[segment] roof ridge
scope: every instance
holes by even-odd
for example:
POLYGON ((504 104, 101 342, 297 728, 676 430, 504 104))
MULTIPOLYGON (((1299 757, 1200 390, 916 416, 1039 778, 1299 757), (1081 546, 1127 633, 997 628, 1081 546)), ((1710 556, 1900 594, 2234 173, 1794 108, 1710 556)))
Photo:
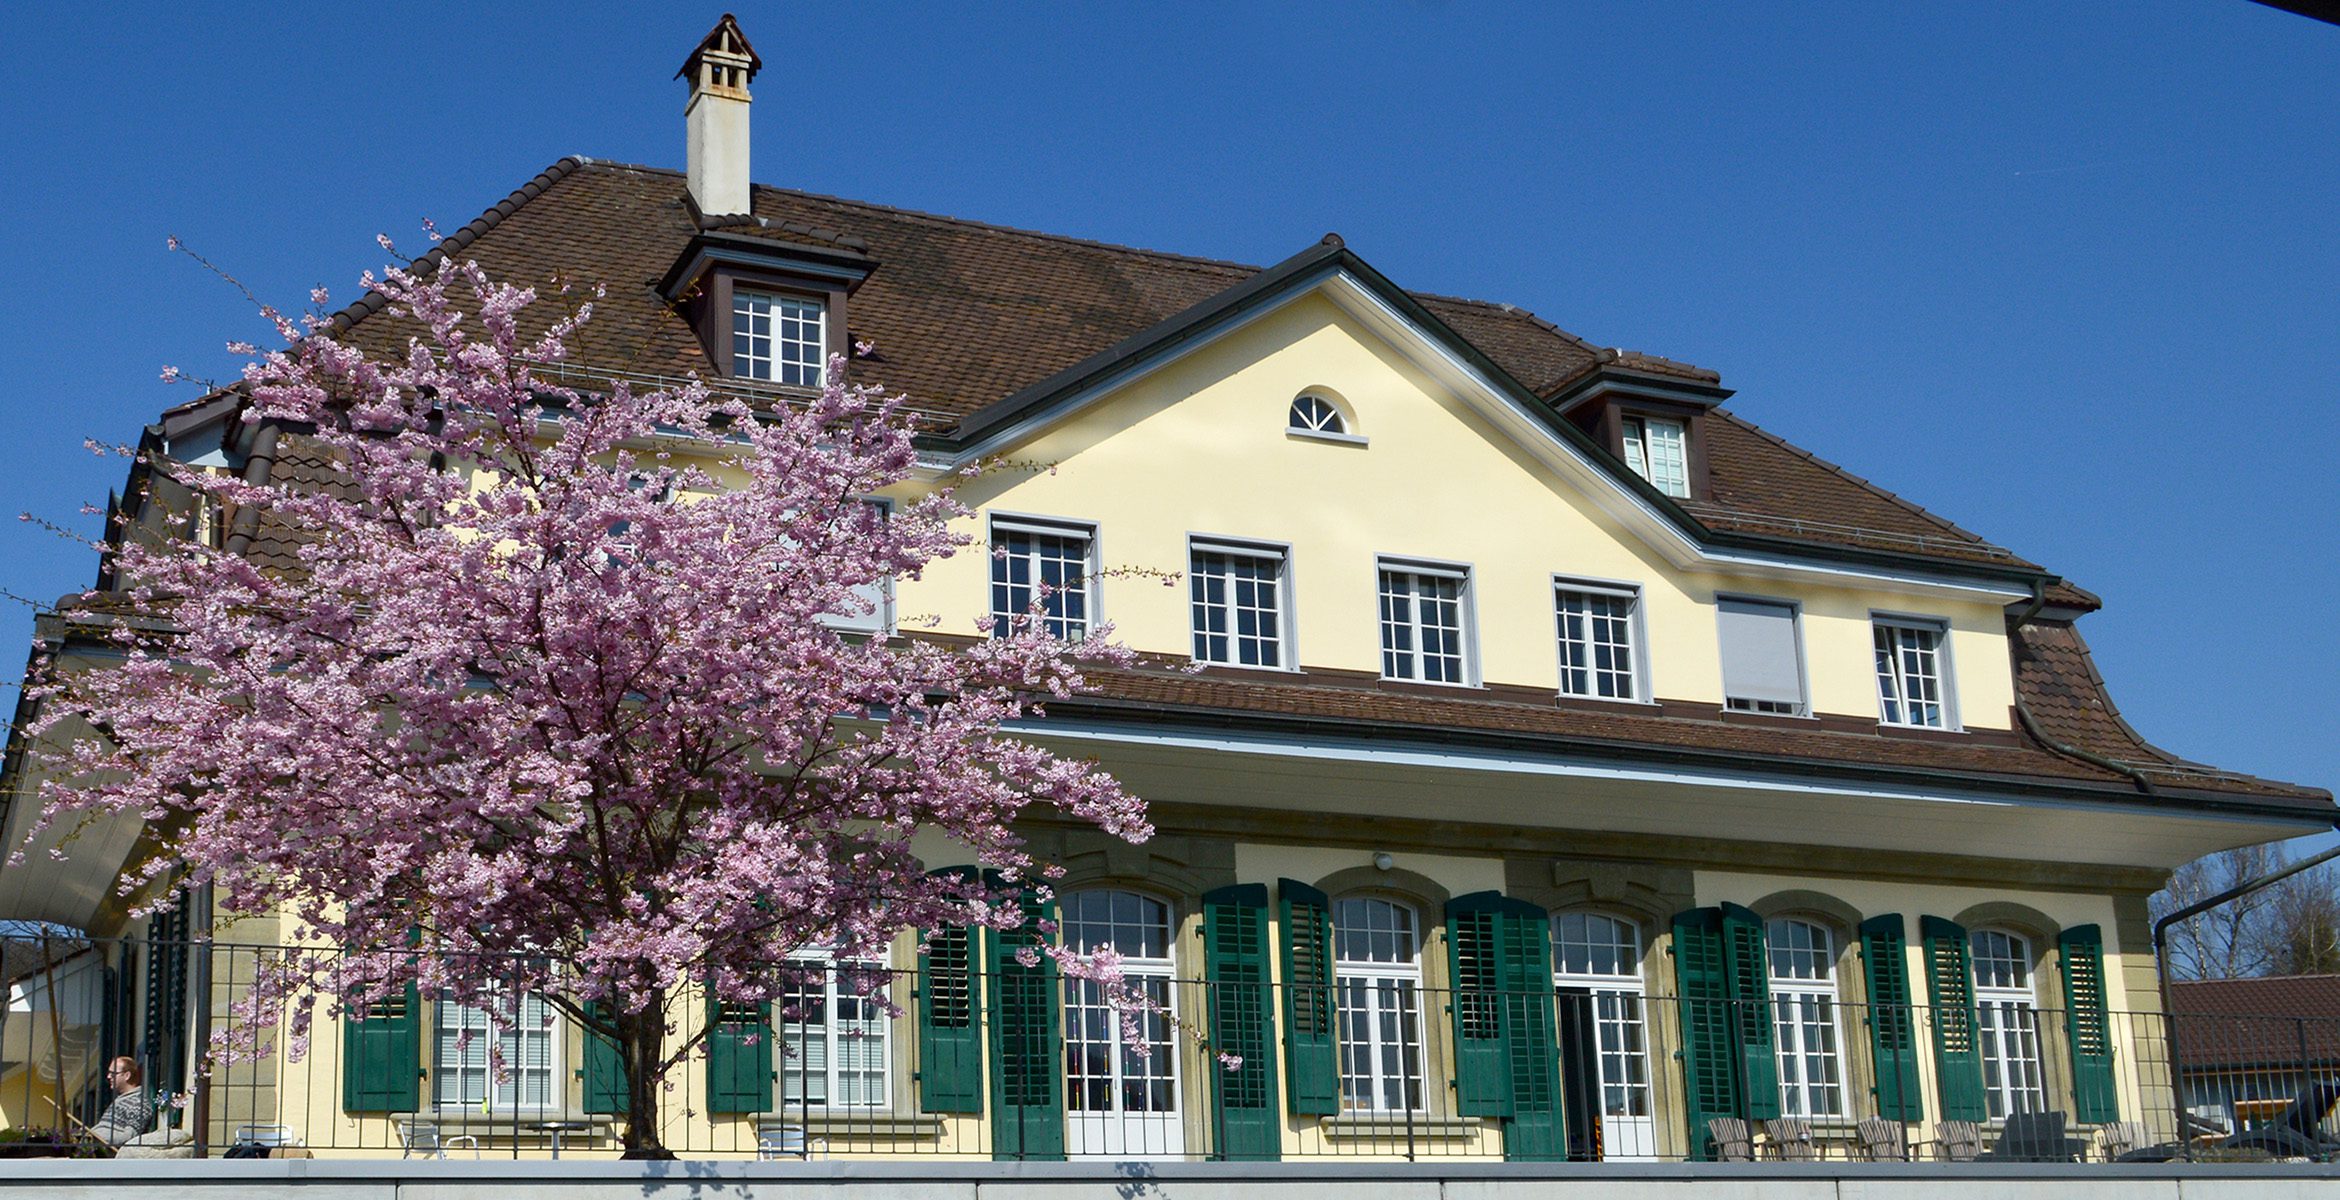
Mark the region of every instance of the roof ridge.
MULTIPOLYGON (((1038 230, 771 184, 753 183, 754 189, 914 219, 948 224, 957 227, 1154 258, 1172 265, 1256 273, 1262 266, 1236 261, 1155 249, 1038 230)), ((684 172, 671 168, 585 159, 587 165, 682 177, 684 172)))
POLYGON ((1844 479, 1868 490, 1911 513, 1924 518, 1980 545, 1995 547, 2014 555, 2011 548, 2000 545, 1882 486, 1808 450, 1796 445, 1727 409, 1716 408, 1714 412, 1750 432, 1844 479))

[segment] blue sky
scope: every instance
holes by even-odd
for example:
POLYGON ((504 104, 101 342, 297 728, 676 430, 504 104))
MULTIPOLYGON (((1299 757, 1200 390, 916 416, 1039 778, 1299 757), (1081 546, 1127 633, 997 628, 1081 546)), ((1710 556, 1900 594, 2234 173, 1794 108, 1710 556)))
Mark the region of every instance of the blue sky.
MULTIPOLYGON (((2126 716, 2165 747, 2221 765, 2330 787, 2340 782, 2335 474, 2340 464, 2340 107, 2340 29, 2239 0, 2109 5, 1478 5, 917 6, 743 3, 737 12, 766 62, 755 88, 755 176, 766 182, 1119 242, 1266 263, 1331 231, 1406 287, 1518 303, 1595 342, 1663 353, 1721 370, 1738 413, 2071 577, 2109 602, 2083 625, 2126 716)), ((721 10, 684 5, 137 5, 0 12, 0 430, 13 468, 0 476, 0 506, 96 529, 77 509, 120 481, 120 467, 80 449, 85 436, 119 441, 188 392, 157 381, 164 363, 223 376, 226 339, 261 335, 243 299, 163 244, 174 233, 267 297, 294 306, 319 282, 347 297, 382 231, 419 246, 421 218, 456 227, 564 153, 681 166, 683 86, 672 71, 721 10)), ((0 587, 41 601, 89 583, 93 557, 28 525, 0 528, 0 587)), ((0 657, 26 644, 29 612, 0 609, 0 657)))

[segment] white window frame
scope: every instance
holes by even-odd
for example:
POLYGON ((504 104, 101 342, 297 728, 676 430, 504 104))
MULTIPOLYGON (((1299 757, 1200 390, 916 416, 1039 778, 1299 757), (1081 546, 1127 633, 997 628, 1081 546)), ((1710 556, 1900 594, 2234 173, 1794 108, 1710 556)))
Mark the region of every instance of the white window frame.
MULTIPOLYGON (((1622 703, 1652 704, 1642 590, 1638 584, 1557 575, 1553 575, 1553 601, 1558 694, 1563 697, 1622 703), (1565 592, 1624 601, 1631 606, 1625 622, 1629 668, 1625 674, 1634 694, 1626 697, 1602 696, 1593 684, 1598 669, 1588 664, 1584 669, 1591 690, 1581 692, 1569 690, 1571 668, 1562 597, 1565 592)), ((1584 644, 1589 656, 1594 647, 1588 631, 1584 644)))
POLYGON ((1381 670, 1383 680, 1455 687, 1477 687, 1480 681, 1475 614, 1474 570, 1469 564, 1378 555, 1374 581, 1381 670), (1406 591, 1410 618, 1402 627, 1409 633, 1410 647, 1400 652, 1391 645, 1387 579, 1395 575, 1409 580, 1442 579, 1456 581, 1458 680, 1425 679, 1423 667, 1421 606, 1419 590, 1406 591), (1411 674, 1391 674, 1392 656, 1398 657, 1411 674))
POLYGON ((1286 434, 1291 437, 1361 446, 1368 445, 1368 438, 1355 432, 1346 407, 1318 390, 1305 390, 1295 395, 1287 409, 1286 434), (1302 405, 1310 400, 1320 405, 1330 414, 1330 425, 1311 422, 1302 412, 1302 405))
POLYGON ((499 1113, 539 1114, 567 1109, 567 1078, 561 1069, 567 1026, 554 1009, 535 993, 524 993, 506 1026, 493 1006, 472 1006, 442 995, 433 1002, 430 1035, 430 1104, 434 1112, 476 1114, 499 1113), (542 1074, 545 1100, 535 1103, 521 1102, 528 1090, 526 1077, 542 1074), (475 1101, 462 1098, 467 1077, 477 1075, 483 1079, 483 1095, 475 1101), (530 1041, 541 1041, 544 1058, 541 1067, 526 1064, 526 1048, 530 1041), (499 1042, 504 1043, 506 1079, 497 1080, 493 1052, 499 1042), (451 1060, 448 1051, 466 1030, 473 1036, 451 1060), (545 1020, 532 1026, 526 1018, 532 1001, 545 1020), (452 1083, 458 1094, 454 1100, 446 1099, 444 1090, 452 1083))
POLYGON ((1428 1085, 1422 958, 1426 932, 1421 911, 1408 903, 1382 896, 1351 896, 1332 901, 1336 1051, 1343 1108, 1376 1113, 1425 1112, 1428 1085), (1407 961, 1352 960, 1341 956, 1341 910, 1350 903, 1384 904, 1407 915, 1412 927, 1412 953, 1407 961), (1385 1040, 1382 1029, 1385 1019, 1401 1031, 1394 1042, 1385 1040), (1393 1089, 1410 1103, 1393 1108, 1385 1101, 1393 1089), (1361 1082, 1368 1103, 1357 1104, 1352 1082, 1361 1082), (1361 1024, 1367 1035, 1361 1040, 1351 1037, 1352 1023, 1361 1024), (1410 1023, 1413 1036, 1409 1042, 1403 1032, 1410 1023), (1398 1059, 1394 1072, 1384 1059, 1398 1059))
POLYGON ((1783 1117, 1838 1118, 1848 1116, 1847 1103, 1850 1088, 1838 978, 1839 938, 1827 925, 1804 917, 1784 916, 1766 921, 1766 968, 1775 1021, 1775 1051, 1783 1117), (1780 972, 1780 932, 1790 927, 1808 931, 1816 946, 1786 948, 1790 954, 1814 954, 1821 973, 1810 976, 1780 972), (1832 1078, 1814 1082, 1813 1067, 1824 1069, 1832 1078))
POLYGON ((1291 550, 1286 544, 1190 533, 1188 537, 1188 607, 1191 650, 1195 662, 1252 669, 1297 671, 1293 622, 1291 550), (1273 663, 1242 663, 1234 619, 1237 611, 1230 593, 1222 606, 1230 626, 1225 633, 1212 635, 1226 640, 1227 657, 1215 658, 1204 655, 1206 633, 1201 627, 1198 610, 1207 607, 1195 595, 1204 578, 1197 559, 1204 554, 1274 563, 1275 604, 1272 611, 1277 633, 1269 642, 1277 658, 1273 663))
POLYGON ((893 976, 889 968, 879 961, 840 964, 828 953, 797 955, 797 966, 818 966, 821 971, 821 1020, 791 1019, 786 1013, 786 995, 772 1010, 780 1042, 778 1103, 782 1108, 856 1112, 882 1111, 890 1108, 893 1092, 893 1022, 880 1004, 893 976), (840 1045, 852 1040, 874 1040, 878 1046, 877 1099, 841 1102, 845 1087, 841 1062, 840 1045), (788 1094, 813 1076, 805 1064, 806 1045, 816 1038, 822 1043, 821 1100, 810 1101, 788 1094), (883 982, 867 996, 856 993, 844 980, 856 972, 883 982), (850 1022, 859 1032, 840 1029, 840 1008, 847 1003, 856 1006, 863 1014, 850 1022))
POLYGON ((731 324, 731 377, 798 387, 821 388, 826 380, 828 304, 825 299, 782 290, 733 286, 731 324), (803 322, 802 313, 788 314, 788 305, 811 310, 812 340, 784 337, 783 322, 790 319, 803 322), (743 332, 738 328, 743 317, 751 323, 759 319, 767 323, 766 333, 743 332), (789 348, 811 346, 812 360, 809 365, 786 353, 789 348), (754 350, 757 338, 766 343, 762 354, 754 350), (789 378, 792 371, 809 378, 789 378))
POLYGON ((1691 497, 1690 472, 1689 424, 1680 418, 1640 414, 1625 414, 1620 419, 1620 442, 1623 455, 1629 468, 1663 494, 1671 498, 1686 499, 1691 497), (1654 452, 1656 440, 1647 433, 1652 426, 1670 428, 1675 433, 1674 454, 1663 458, 1654 452), (1670 468, 1662 477, 1660 467, 1670 468))
POLYGON ((1791 630, 1798 677, 1799 699, 1792 708, 1780 708, 1778 702, 1738 699, 1729 695, 1730 682, 1726 671, 1722 680, 1724 709, 1728 711, 1766 715, 1809 718, 1812 712, 1811 681, 1803 635, 1801 601, 1790 598, 1726 592, 1716 594, 1718 654, 1726 659, 1729 651, 1722 643, 1722 605, 1726 600, 1788 608, 1790 612, 1791 630))
POLYGON ((2036 960, 2030 938, 2010 930, 1983 927, 1969 932, 1969 955, 1977 1017, 1976 1040, 1982 1068, 1987 1117, 1993 1122, 2002 1121, 2012 1112, 2044 1111, 2048 1108, 2047 1077, 2036 988, 2036 960), (2010 962, 2021 975, 2020 984, 2003 981, 1996 971, 1986 972, 1986 962, 2010 962), (2012 954, 1984 956, 1985 939, 2005 939, 2012 954))
POLYGON ((1930 652, 1934 661, 1937 720, 1930 722, 1910 720, 1906 694, 1905 663, 1898 642, 1891 658, 1890 676, 1885 668, 1876 670, 1880 724, 1897 727, 1959 731, 1962 727, 1957 703, 1949 624, 1945 619, 1897 613, 1872 612, 1872 651, 1876 651, 1875 641, 1889 631, 1896 633, 1907 631, 1931 634, 1935 640, 1930 652), (1894 719, 1893 708, 1897 703, 1902 709, 1902 719, 1894 719))
MULTIPOLYGON (((1079 589, 1084 614, 1080 619, 1080 632, 1066 640, 1076 640, 1103 622, 1099 582, 1099 532, 1096 523, 1030 514, 993 511, 990 515, 988 549, 990 562, 987 579, 991 589, 991 613, 994 637, 1002 635, 1008 620, 1023 613, 1023 608, 1000 608, 1002 588, 1012 591, 1016 585, 1005 581, 1001 572, 1012 572, 1013 554, 1002 560, 1000 534, 1007 533, 1083 541, 1086 547, 1083 562, 1083 576, 1079 589)), ((1051 625, 1061 624, 1069 632, 1072 619, 1059 616, 1044 619, 1051 625)), ((1076 590, 1068 587, 1059 589, 1060 596, 1076 590)), ((1031 578, 1023 586, 1029 592, 1031 578)), ((1036 556, 1026 561, 1036 565, 1036 556)), ((1037 578, 1027 565, 1027 574, 1037 578)))
MULTIPOLYGON (((1589 991, 1594 1004, 1595 1071, 1602 1094, 1598 1101, 1603 1119, 1650 1123, 1656 1116, 1646 981, 1642 971, 1647 945, 1639 921, 1594 909, 1572 909, 1552 914, 1550 925, 1555 988, 1589 991), (1563 920, 1573 917, 1607 922, 1630 938, 1630 952, 1614 972, 1568 969, 1561 930, 1563 920)), ((1612 939, 1610 945, 1623 948, 1629 943, 1612 939)))

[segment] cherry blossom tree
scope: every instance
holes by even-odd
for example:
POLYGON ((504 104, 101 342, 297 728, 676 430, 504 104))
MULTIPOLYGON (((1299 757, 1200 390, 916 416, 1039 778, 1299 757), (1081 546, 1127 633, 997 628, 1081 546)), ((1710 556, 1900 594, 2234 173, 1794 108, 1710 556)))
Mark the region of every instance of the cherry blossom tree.
MULTIPOLYGON (((1083 666, 1129 662, 1102 630, 1069 644, 1024 618, 1002 637, 893 639, 840 632, 836 616, 868 613, 874 588, 966 548, 947 489, 886 509, 868 502, 912 471, 911 423, 900 398, 845 384, 837 363, 820 395, 755 403, 704 388, 576 390, 557 372, 592 314, 589 301, 523 333, 536 294, 453 263, 366 278, 414 334, 401 358, 372 358, 329 322, 268 312, 287 344, 247 365, 245 419, 292 431, 336 465, 326 478, 254 483, 230 473, 153 463, 224 511, 248 513, 299 551, 292 571, 193 543, 115 548, 119 592, 102 597, 120 664, 40 683, 46 732, 75 719, 100 732, 51 751, 43 804, 50 823, 92 808, 143 817, 161 848, 121 888, 149 899, 210 885, 225 910, 294 917, 293 948, 269 963, 239 1007, 250 1029, 285 1011, 285 1053, 304 1054, 314 1013, 359 1015, 411 984, 511 1016, 520 991, 619 1045, 628 1078, 628 1156, 667 1156, 658 1136, 662 1085, 706 1038, 700 997, 786 1004, 799 953, 878 960, 899 930, 969 925, 1014 929, 1027 919, 1016 894, 1046 882, 1012 825, 1034 803, 1136 842, 1150 835, 1141 804, 1101 770, 1004 735, 1002 725, 1083 688, 1083 666), (931 874, 911 851, 920 831, 940 832, 989 873, 931 874)), ((1067 974, 1113 983, 1114 961, 1049 947, 1067 974)), ((269 1052, 220 1037, 214 1057, 269 1052)))

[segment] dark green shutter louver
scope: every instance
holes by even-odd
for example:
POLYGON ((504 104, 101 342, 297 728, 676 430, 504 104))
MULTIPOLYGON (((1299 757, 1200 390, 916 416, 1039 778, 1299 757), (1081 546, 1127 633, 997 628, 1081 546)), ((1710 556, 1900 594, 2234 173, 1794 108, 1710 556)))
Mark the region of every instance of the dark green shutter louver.
POLYGON ((710 994, 707 1005, 708 1112, 719 1114, 751 1114, 772 1111, 775 1078, 774 1053, 775 1032, 771 1022, 771 1005, 767 1002, 753 1004, 725 1002, 710 994))
POLYGON ((361 1020, 351 1011, 343 1020, 343 1109, 349 1113, 412 1112, 419 1110, 422 1047, 421 1010, 418 987, 409 981, 399 994, 371 1004, 361 1020))
POLYGON ((1214 1111, 1214 1158, 1231 1161, 1274 1161, 1280 1159, 1282 1117, 1277 1090, 1266 886, 1251 884, 1216 889, 1202 897, 1211 1056, 1203 1069, 1210 1073, 1214 1111), (1239 1056, 1242 1065, 1231 1071, 1216 1059, 1221 1053, 1239 1056))
POLYGON ((1726 968, 1730 981, 1746 1117, 1767 1120, 1781 1115, 1775 1042, 1776 1032, 1768 989, 1768 957, 1764 919, 1738 904, 1720 905, 1726 968))
POLYGON ((1694 1159, 1707 1160, 1712 1157, 1708 1128, 1710 1118, 1740 1115, 1742 1104, 1734 1038, 1735 1023, 1719 908, 1696 908, 1677 914, 1672 921, 1672 951, 1675 960, 1686 1096, 1685 1105, 1694 1159))
POLYGON ((981 1113, 984 1077, 982 1042, 983 981, 977 965, 974 934, 967 926, 952 926, 933 932, 920 959, 917 1006, 919 1041, 918 1081, 921 1111, 929 1113, 981 1113))
POLYGON ((1907 965, 1905 923, 1898 913, 1868 919, 1859 928, 1869 1004, 1867 1016, 1874 1069, 1877 1114, 1889 1120, 1914 1123, 1923 1119, 1922 1090, 1918 1072, 1917 1037, 1907 965))
MULTIPOLYGON (((582 1080, 582 1112, 596 1115, 623 1114, 629 1111, 629 1099, 624 1060, 619 1041, 588 1028, 584 1032, 584 1058, 580 1073, 582 1080)), ((603 1001, 592 1001, 586 1006, 589 1016, 595 1019, 606 1019, 611 1011, 603 1001)))
POLYGON ((1055 961, 1042 954, 1031 967, 1020 963, 1017 951, 1041 946, 1047 941, 1038 924, 1055 921, 1055 904, 1041 902, 1028 892, 1021 897, 1024 920, 1014 931, 986 930, 993 1008, 990 1014, 991 1081, 994 1105, 991 1129, 994 1160, 1055 1161, 1065 1157, 1063 1079, 1058 973, 1055 961))
POLYGON ((2099 926, 2091 924, 2065 930, 2057 939, 2066 1013, 2066 1028, 2072 1062, 2076 1120, 2086 1124, 2118 1121, 2118 1099, 2113 1067, 2114 1052, 2108 1012, 2104 976, 2102 936, 2099 926))
POLYGON ((1933 1013, 1935 1057, 1943 1120, 1984 1121, 1987 1115, 1967 931, 1962 926, 1942 918, 1928 916, 1921 919, 1920 930, 1933 1013))
POLYGON ((1452 1002, 1458 1110, 1465 1115, 1503 1116, 1505 1158, 1516 1161, 1559 1161, 1566 1157, 1566 1135, 1561 1107, 1556 1018, 1550 959, 1548 913, 1536 906, 1490 891, 1456 898, 1448 904, 1448 937, 1454 989, 1452 1002))
POLYGON ((1339 1110, 1339 1080, 1333 990, 1332 934, 1328 899, 1322 891, 1288 878, 1277 881, 1280 915, 1287 1073, 1290 1110, 1296 1114, 1335 1115, 1339 1110))

